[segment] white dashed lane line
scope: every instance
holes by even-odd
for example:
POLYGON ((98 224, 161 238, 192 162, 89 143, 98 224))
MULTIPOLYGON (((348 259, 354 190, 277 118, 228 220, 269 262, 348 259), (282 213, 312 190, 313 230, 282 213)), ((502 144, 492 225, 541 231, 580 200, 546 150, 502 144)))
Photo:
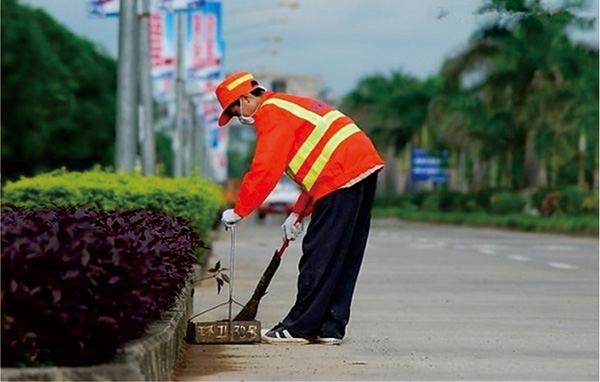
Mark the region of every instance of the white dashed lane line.
POLYGON ((559 269, 570 270, 578 269, 578 267, 577 266, 565 263, 555 262, 548 262, 547 264, 551 267, 559 269))
POLYGON ((534 248, 552 251, 577 251, 579 248, 575 246, 563 245, 535 245, 534 248))
POLYGON ((526 256, 516 255, 508 255, 508 258, 515 261, 524 262, 530 261, 530 258, 526 256))

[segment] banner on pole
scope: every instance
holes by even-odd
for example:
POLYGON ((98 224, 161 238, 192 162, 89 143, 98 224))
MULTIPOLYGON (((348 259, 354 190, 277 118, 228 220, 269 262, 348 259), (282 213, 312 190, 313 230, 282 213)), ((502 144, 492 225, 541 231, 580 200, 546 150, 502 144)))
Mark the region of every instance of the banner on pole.
POLYGON ((153 78, 174 78, 175 74, 176 56, 176 45, 175 16, 171 13, 150 13, 149 26, 150 56, 153 78))
POLYGON ((88 17, 92 18, 96 18, 115 17, 119 15, 120 0, 88 0, 88 8, 87 6, 88 17))
MULTIPOLYGON (((201 8, 206 4, 206 0, 150 0, 150 12, 163 12, 167 13, 180 12, 187 12, 196 10, 201 8)), ((88 8, 88 17, 93 18, 118 17, 120 5, 120 0, 87 0, 88 8)), ((126 0, 130 2, 134 0, 126 0)))
POLYGON ((187 13, 187 18, 185 38, 185 59, 186 77, 190 79, 202 79, 219 77, 223 68, 224 48, 224 42, 222 30, 221 2, 207 2, 203 7, 196 11, 187 13))

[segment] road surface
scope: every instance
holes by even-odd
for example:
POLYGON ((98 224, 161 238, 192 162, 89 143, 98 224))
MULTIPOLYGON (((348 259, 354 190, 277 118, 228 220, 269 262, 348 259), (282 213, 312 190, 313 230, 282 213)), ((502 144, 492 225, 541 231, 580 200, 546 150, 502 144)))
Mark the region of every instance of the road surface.
MULTIPOLYGON (((173 375, 174 380, 478 380, 598 380, 599 363, 598 288, 598 239, 527 233, 375 219, 355 296, 347 338, 341 346, 307 345, 184 345, 183 356, 173 375)), ((245 304, 280 240, 279 218, 271 215, 264 224, 256 224, 254 220, 243 221, 236 229, 236 243, 234 298, 245 304)), ((300 243, 293 243, 286 253, 282 264, 261 304, 258 317, 264 328, 271 328, 286 314, 295 297, 295 280, 300 252, 300 243)), ((195 310, 200 311, 227 299, 227 289, 217 296, 214 282, 208 280, 196 289, 195 310)), ((221 232, 214 244, 214 256, 211 262, 229 262, 229 233, 221 232)), ((208 321, 226 318, 228 311, 224 308, 212 317, 208 321)))

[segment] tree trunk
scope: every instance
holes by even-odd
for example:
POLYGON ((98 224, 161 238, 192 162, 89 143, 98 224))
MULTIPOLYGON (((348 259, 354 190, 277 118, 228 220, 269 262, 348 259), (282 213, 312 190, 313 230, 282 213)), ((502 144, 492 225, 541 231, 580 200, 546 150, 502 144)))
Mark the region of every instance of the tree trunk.
POLYGON ((498 186, 498 179, 499 167, 498 162, 499 162, 497 157, 493 157, 495 158, 491 159, 488 168, 488 172, 487 176, 488 182, 488 186, 494 188, 498 186))
POLYGON ((459 190, 462 192, 467 192, 468 190, 467 176, 466 172, 467 168, 467 152, 465 148, 461 148, 459 153, 458 174, 458 180, 459 190))
POLYGON ((585 132, 581 132, 579 140, 579 161, 578 166, 579 164, 578 173, 578 186, 581 190, 586 188, 585 179, 585 162, 586 140, 585 132))
POLYGON ((382 175, 385 180, 384 187, 384 194, 396 194, 398 191, 397 186, 399 182, 398 179, 398 164, 396 156, 396 149, 394 145, 389 145, 386 151, 386 166, 382 175))
POLYGON ((534 146, 535 130, 531 129, 526 133, 525 152, 524 166, 525 174, 525 184, 527 188, 535 189, 539 188, 540 172, 540 168, 538 160, 534 152, 534 146))
POLYGON ((457 155, 455 150, 452 150, 450 155, 448 172, 449 176, 448 188, 451 190, 460 190, 459 181, 459 167, 458 163, 459 161, 460 155, 457 155))
POLYGON ((476 156, 473 161, 473 171, 472 188, 475 192, 481 189, 483 185, 484 178, 486 167, 486 161, 481 161, 476 156))
POLYGON ((547 187, 549 183, 548 180, 548 167, 546 161, 542 160, 541 162, 540 160, 539 177, 539 186, 542 187, 547 187))

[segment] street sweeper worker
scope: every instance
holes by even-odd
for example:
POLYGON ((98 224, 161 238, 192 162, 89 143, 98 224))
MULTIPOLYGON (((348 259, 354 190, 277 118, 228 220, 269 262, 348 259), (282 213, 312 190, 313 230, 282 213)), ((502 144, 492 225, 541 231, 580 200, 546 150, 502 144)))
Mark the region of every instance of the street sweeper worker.
POLYGON ((370 228, 371 211, 376 185, 377 173, 385 165, 368 136, 347 116, 322 101, 302 96, 268 91, 259 84, 250 72, 241 71, 230 75, 216 87, 216 96, 223 110, 218 120, 219 126, 224 126, 235 116, 242 124, 253 125, 256 131, 256 149, 249 169, 242 180, 235 208, 224 211, 221 220, 225 226, 231 227, 258 208, 274 188, 285 172, 302 190, 292 212, 282 224, 284 239, 295 240, 303 231, 302 220, 310 215, 311 219, 302 243, 302 256, 299 263, 296 301, 285 318, 262 336, 263 341, 270 343, 310 343, 339 344, 345 335, 350 315, 351 302, 362 261, 370 228))

